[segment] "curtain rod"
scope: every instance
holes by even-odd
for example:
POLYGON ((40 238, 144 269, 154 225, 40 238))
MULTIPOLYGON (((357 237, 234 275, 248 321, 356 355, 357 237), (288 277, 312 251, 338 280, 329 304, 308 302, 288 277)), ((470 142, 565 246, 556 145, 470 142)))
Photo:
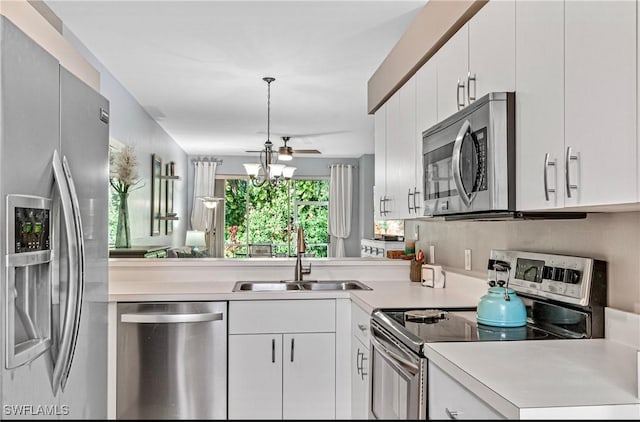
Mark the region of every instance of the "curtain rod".
POLYGON ((356 165, 346 164, 332 164, 328 166, 328 168, 340 166, 356 168, 358 167, 356 165))
POLYGON ((196 164, 194 163, 203 162, 214 162, 220 165, 223 163, 223 160, 217 158, 211 157, 199 157, 191 159, 191 163, 196 164))

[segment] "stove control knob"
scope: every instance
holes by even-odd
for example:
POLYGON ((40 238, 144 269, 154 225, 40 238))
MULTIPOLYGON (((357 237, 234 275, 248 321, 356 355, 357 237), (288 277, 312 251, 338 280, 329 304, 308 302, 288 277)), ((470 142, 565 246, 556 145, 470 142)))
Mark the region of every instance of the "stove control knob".
POLYGON ((565 279, 566 284, 567 283, 574 284, 578 284, 581 280, 581 273, 579 270, 567 269, 565 271, 566 274, 565 279))
POLYGON ((552 276, 552 280, 556 281, 560 281, 560 282, 564 281, 565 269, 560 267, 554 267, 553 270, 552 276))
POLYGON ((548 280, 552 280, 553 274, 553 267, 548 266, 544 266, 542 272, 542 278, 548 280))

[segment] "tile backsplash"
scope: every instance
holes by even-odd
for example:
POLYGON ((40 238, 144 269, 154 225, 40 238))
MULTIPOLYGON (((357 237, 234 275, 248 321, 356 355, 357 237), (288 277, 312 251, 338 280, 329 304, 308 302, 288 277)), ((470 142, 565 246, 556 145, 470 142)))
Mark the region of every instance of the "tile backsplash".
POLYGON ((625 311, 640 314, 640 211, 628 212, 602 213, 588 213, 586 219, 568 220, 478 221, 458 221, 454 222, 419 220, 405 220, 405 231, 409 237, 419 233, 418 245, 424 248, 427 254, 430 245, 435 246, 435 263, 464 271, 465 249, 471 249, 471 273, 485 278, 487 261, 491 249, 508 249, 581 256, 585 256, 606 261, 608 266, 608 306, 625 311))

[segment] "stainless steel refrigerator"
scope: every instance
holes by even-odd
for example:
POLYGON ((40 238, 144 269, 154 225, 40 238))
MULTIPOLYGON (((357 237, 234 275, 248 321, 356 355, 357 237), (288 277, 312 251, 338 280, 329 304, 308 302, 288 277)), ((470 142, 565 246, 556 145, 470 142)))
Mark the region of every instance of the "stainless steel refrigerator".
POLYGON ((61 66, 59 62, 8 20, 0 17, 0 193, 3 201, 0 205, 1 240, 0 329, 2 333, 2 365, 0 391, 2 402, 1 418, 107 418, 107 341, 108 249, 107 232, 108 210, 108 101, 61 66))

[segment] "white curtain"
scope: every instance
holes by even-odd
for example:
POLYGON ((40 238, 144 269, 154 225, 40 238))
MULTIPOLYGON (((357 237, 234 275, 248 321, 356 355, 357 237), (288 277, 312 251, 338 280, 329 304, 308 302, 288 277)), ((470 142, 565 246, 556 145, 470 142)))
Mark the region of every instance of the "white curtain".
POLYGON ((214 161, 194 161, 195 171, 191 219, 191 226, 193 230, 205 231, 207 247, 211 251, 210 247, 213 243, 215 233, 212 229, 215 225, 213 219, 215 215, 214 210, 205 207, 204 202, 197 198, 206 197, 214 197, 216 167, 218 163, 214 161))
POLYGON ((352 199, 353 193, 353 165, 334 164, 330 166, 329 211, 329 234, 336 240, 331 252, 331 256, 336 257, 345 257, 344 239, 349 237, 351 229, 352 199))

